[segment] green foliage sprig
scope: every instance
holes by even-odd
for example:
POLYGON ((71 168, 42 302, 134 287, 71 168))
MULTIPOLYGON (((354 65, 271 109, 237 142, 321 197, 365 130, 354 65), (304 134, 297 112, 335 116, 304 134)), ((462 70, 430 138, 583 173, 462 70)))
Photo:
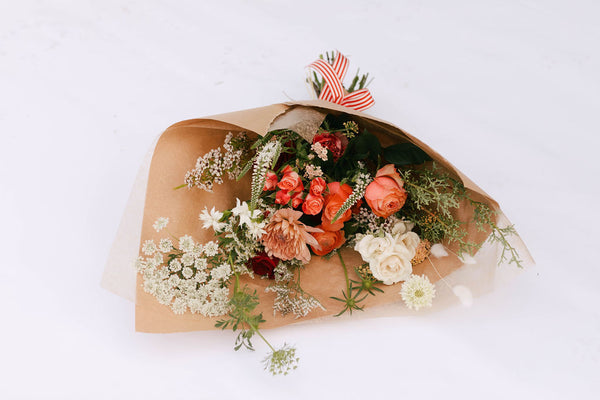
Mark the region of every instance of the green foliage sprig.
MULTIPOLYGON (((355 75, 352 79, 351 84, 347 87, 343 88, 349 93, 365 88, 372 82, 373 78, 369 79, 369 73, 364 74, 360 74, 360 69, 358 69, 355 75)), ((326 83, 324 79, 319 77, 316 72, 313 72, 309 79, 308 77, 307 81, 311 86, 318 97, 323 89, 326 83)), ((329 51, 324 54, 326 55, 320 54, 319 58, 326 61, 331 65, 334 65, 336 51, 329 51)))

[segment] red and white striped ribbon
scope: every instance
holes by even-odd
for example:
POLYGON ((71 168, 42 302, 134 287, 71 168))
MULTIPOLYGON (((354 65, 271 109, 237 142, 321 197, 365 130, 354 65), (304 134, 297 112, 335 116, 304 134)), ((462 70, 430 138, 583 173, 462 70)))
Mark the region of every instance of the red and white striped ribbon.
POLYGON ((349 63, 347 58, 337 51, 333 66, 324 60, 319 59, 309 65, 308 68, 311 68, 320 73, 326 82, 319 96, 320 99, 339 104, 360 111, 370 108, 375 103, 373 98, 368 89, 362 89, 346 94, 342 82, 345 77, 349 63))

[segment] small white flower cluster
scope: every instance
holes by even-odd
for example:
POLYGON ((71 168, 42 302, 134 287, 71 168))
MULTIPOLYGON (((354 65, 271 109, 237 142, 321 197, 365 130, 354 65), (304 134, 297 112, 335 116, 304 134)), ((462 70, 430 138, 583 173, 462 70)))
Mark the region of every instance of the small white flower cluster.
POLYGON ((218 253, 218 244, 212 241, 203 245, 195 242, 191 236, 185 235, 178 239, 178 247, 174 246, 171 239, 165 238, 161 239, 158 246, 151 240, 146 240, 142 246, 142 251, 146 258, 140 256, 136 263, 136 268, 142 275, 144 282, 143 287, 146 292, 156 297, 161 304, 170 306, 174 313, 181 314, 189 309, 193 313, 199 313, 205 316, 217 316, 226 314, 229 310, 229 290, 226 285, 233 272, 228 264, 221 263, 211 268, 218 253))
POLYGON ((315 166, 311 164, 307 164, 305 167, 305 172, 304 176, 308 179, 314 179, 314 178, 323 176, 323 172, 320 166, 315 166))
POLYGON ((291 371, 297 368, 299 359, 296 355, 296 349, 284 343, 284 346, 277 350, 273 350, 263 361, 264 365, 264 369, 271 373, 273 375, 281 374, 286 375, 291 371))
MULTIPOLYGON (((235 150, 233 144, 232 146, 233 133, 229 132, 225 139, 223 146, 225 150, 225 154, 223 158, 223 167, 228 173, 229 179, 236 179, 242 170, 242 165, 241 161, 244 156, 246 151, 242 149, 235 150)), ((242 132, 238 135, 237 139, 246 141, 246 134, 242 132)))
POLYGON ((377 236, 370 234, 360 234, 356 236, 356 241, 354 249, 360 253, 363 260, 369 264, 370 271, 376 279, 382 281, 384 284, 389 285, 408 279, 412 273, 412 265, 411 261, 415 255, 417 247, 420 241, 419 236, 415 233, 410 231, 409 227, 412 228, 411 224, 403 221, 398 221, 391 230, 377 236))
POLYGON ((258 152, 254 161, 254 168, 252 177, 251 194, 251 202, 255 207, 260 196, 263 191, 266 179, 266 174, 275 158, 279 156, 283 145, 278 140, 274 140, 266 143, 258 152))
POLYGON ((159 232, 166 227, 169 221, 169 218, 161 217, 159 217, 155 222, 153 225, 153 228, 157 231, 155 232, 159 232))
POLYGON ((290 313, 294 314, 296 318, 304 317, 317 307, 325 310, 319 301, 311 295, 303 291, 298 287, 294 285, 278 284, 268 286, 265 290, 265 292, 272 292, 276 294, 273 305, 274 315, 278 312, 285 316, 290 313))
POLYGON ((248 203, 236 199, 236 205, 231 211, 231 217, 222 221, 224 214, 213 207, 210 211, 206 208, 198 215, 204 229, 212 228, 217 235, 222 235, 225 239, 230 239, 227 244, 223 244, 221 250, 216 244, 212 245, 205 245, 205 252, 207 252, 212 256, 216 254, 220 250, 224 255, 235 251, 236 257, 236 263, 234 266, 235 272, 251 274, 246 266, 247 262, 259 252, 260 248, 260 239, 264 233, 267 222, 263 217, 262 212, 258 209, 250 211, 248 203))
POLYGON ((402 285, 400 293, 404 302, 410 309, 419 310, 420 308, 431 307, 433 299, 435 296, 435 287, 425 275, 420 276, 416 275, 411 275, 402 285))
POLYGON ((328 160, 327 148, 326 148, 320 143, 316 142, 318 143, 314 143, 311 145, 311 149, 316 153, 317 157, 324 161, 328 160))
POLYGON ((386 232, 390 232, 395 228, 399 227, 398 223, 403 223, 407 228, 407 230, 412 230, 414 223, 399 218, 393 215, 385 219, 375 215, 372 211, 365 207, 361 207, 358 213, 353 215, 353 218, 362 226, 366 228, 365 233, 377 236, 385 233, 386 232))
MULTIPOLYGON (((194 169, 187 172, 184 181, 190 189, 195 186, 205 191, 212 192, 214 184, 223 184, 223 173, 227 172, 229 179, 235 179, 240 174, 242 166, 242 160, 247 150, 242 149, 234 150, 232 143, 233 135, 230 131, 226 137, 223 145, 225 152, 218 148, 211 150, 203 156, 198 158, 194 169)), ((240 133, 237 139, 243 141, 247 135, 240 133)))

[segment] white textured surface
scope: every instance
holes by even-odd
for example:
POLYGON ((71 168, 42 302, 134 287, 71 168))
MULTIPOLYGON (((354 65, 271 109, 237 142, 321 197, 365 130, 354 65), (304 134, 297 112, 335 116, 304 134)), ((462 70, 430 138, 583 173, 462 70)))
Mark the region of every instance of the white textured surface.
POLYGON ((315 2, 241 1, 229 2, 1 1, 0 8, 0 204, 2 212, 0 287, 0 392, 5 399, 180 398, 364 398, 383 394, 395 398, 501 399, 512 398, 598 398, 600 361, 600 265, 594 253, 598 245, 598 144, 600 97, 600 8, 595 1, 421 1, 315 2), (269 378, 258 366, 266 350, 259 343, 257 353, 232 352, 233 335, 216 331, 169 335, 133 333, 133 304, 99 288, 100 276, 137 170, 156 134, 179 120, 286 101, 306 98, 303 67, 321 51, 335 47, 350 55, 352 72, 358 65, 376 77, 371 86, 377 103, 370 113, 397 124, 430 144, 497 199, 530 248, 538 266, 507 287, 475 301, 471 308, 455 308, 427 316, 334 322, 283 328, 268 332, 274 343, 295 342, 301 357, 300 369, 286 378, 269 378))

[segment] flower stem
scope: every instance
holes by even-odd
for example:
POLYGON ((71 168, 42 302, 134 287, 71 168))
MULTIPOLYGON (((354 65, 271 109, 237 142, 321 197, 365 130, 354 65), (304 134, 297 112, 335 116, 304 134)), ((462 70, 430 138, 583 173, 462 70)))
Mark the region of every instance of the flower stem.
POLYGON ((344 272, 348 293, 350 293, 350 281, 349 281, 347 268, 343 259, 340 251, 338 249, 337 253, 342 265, 344 272))
POLYGON ((275 350, 274 348, 261 333, 257 327, 252 326, 251 328, 255 333, 259 335, 262 340, 268 345, 273 352, 275 352, 275 350))

